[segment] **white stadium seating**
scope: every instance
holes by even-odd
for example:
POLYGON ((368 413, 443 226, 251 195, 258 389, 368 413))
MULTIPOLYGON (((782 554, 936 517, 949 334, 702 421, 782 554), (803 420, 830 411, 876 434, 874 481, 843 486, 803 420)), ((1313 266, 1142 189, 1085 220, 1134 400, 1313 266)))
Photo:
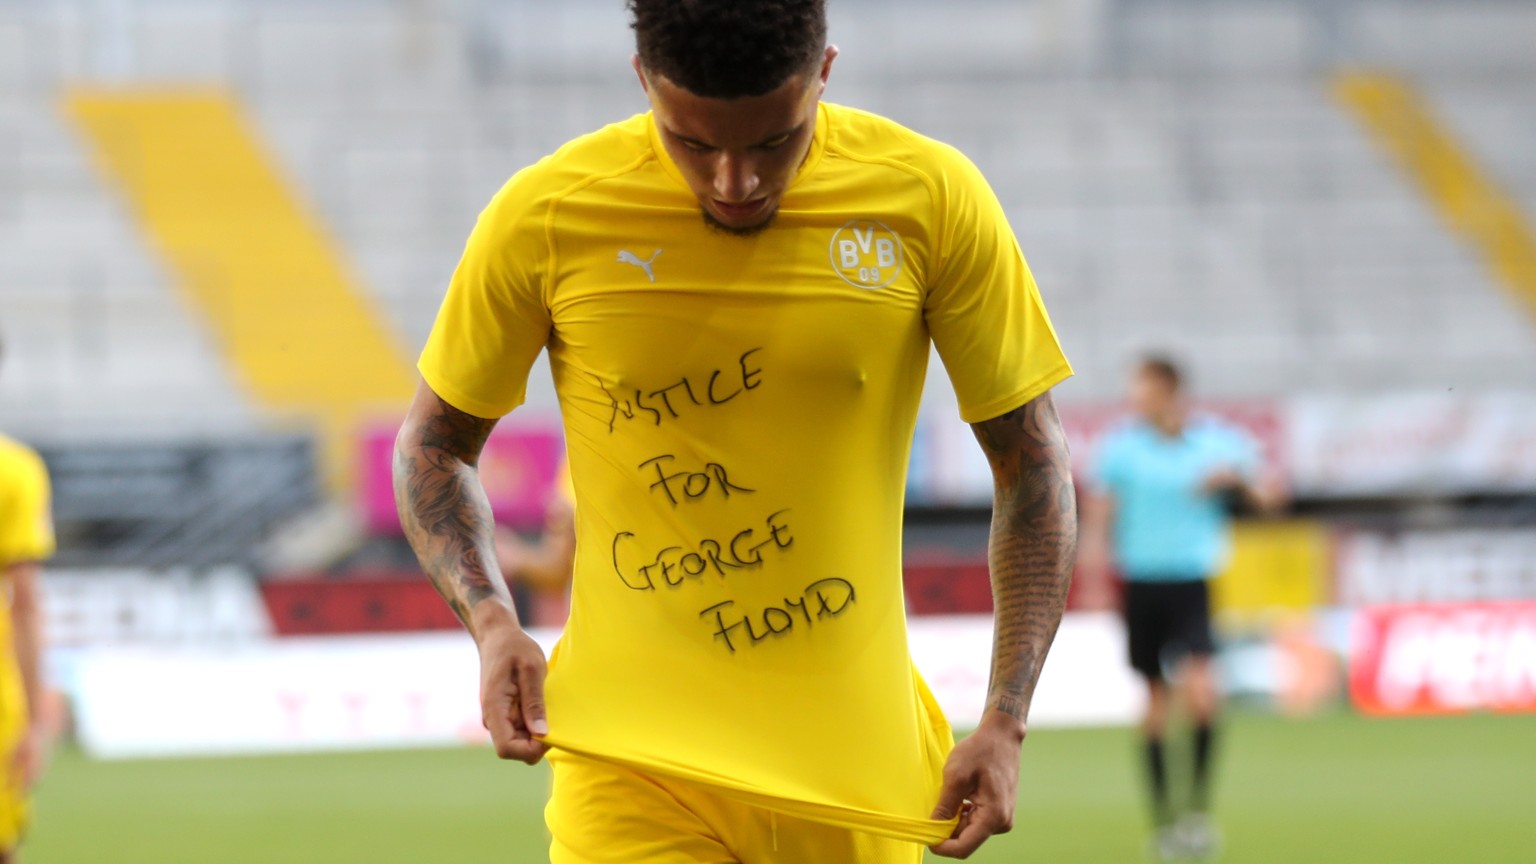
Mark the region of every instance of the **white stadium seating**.
MULTIPOLYGON (((833 39, 844 48, 828 98, 874 109, 958 146, 982 165, 1006 207, 1079 373, 1062 398, 1085 401, 1114 398, 1127 360, 1146 347, 1170 347, 1189 360, 1204 391, 1237 398, 1298 392, 1528 387, 1536 378, 1536 320, 1496 283, 1476 254, 1443 229, 1435 212, 1329 95, 1328 68, 1377 65, 1408 73, 1492 176, 1536 214, 1536 6, 1427 2, 1363 5, 1332 19, 1310 3, 1093 2, 962 0, 942 4, 834 0, 833 39), (1452 40, 1437 38, 1446 25, 1472 31, 1452 40)), ((103 185, 58 104, 66 84, 225 84, 241 95, 266 144, 410 348, 420 345, 474 215, 507 176, 572 136, 645 107, 626 62, 629 41, 620 2, 292 2, 149 0, 46 5, 0 1, 0 324, 8 345, 0 411, 6 428, 36 434, 162 425, 167 429, 236 428, 258 422, 195 313, 185 305, 120 197, 103 185)))

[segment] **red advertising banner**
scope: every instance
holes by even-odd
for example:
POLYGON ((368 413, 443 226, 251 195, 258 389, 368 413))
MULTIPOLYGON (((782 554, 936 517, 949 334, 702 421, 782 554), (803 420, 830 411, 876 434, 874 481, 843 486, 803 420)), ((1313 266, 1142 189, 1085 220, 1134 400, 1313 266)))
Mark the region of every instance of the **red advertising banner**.
POLYGON ((276 633, 281 636, 446 630, 457 630, 462 625, 424 576, 417 578, 393 578, 334 580, 312 579, 268 582, 261 585, 261 593, 276 633))
MULTIPOLYGON (((272 632, 283 637, 295 636, 415 632, 460 629, 461 625, 447 604, 440 598, 426 577, 418 572, 380 572, 341 579, 314 576, 263 582, 259 589, 272 632)), ((526 626, 562 626, 568 614, 568 598, 563 594, 531 592, 519 607, 526 626)))
POLYGON ((1381 715, 1400 714, 1455 713, 1479 710, 1507 712, 1536 711, 1536 602, 1491 603, 1372 607, 1358 613, 1351 638, 1350 689, 1354 704, 1365 713, 1381 715))
MULTIPOLYGON (((479 473, 498 523, 525 529, 541 527, 563 453, 563 441, 558 431, 552 429, 498 428, 487 442, 479 462, 479 473)), ((360 448, 362 464, 358 473, 360 504, 369 530, 379 533, 400 533, 392 482, 392 457, 396 428, 374 428, 364 433, 360 448)))

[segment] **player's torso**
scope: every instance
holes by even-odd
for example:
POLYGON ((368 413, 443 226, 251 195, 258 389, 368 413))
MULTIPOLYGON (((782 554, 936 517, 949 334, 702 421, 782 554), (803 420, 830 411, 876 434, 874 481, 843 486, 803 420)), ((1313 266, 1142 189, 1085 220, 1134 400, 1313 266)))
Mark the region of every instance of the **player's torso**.
MULTIPOLYGON (((638 202, 631 208, 607 197, 561 203, 550 304, 554 326, 552 358, 587 375, 599 392, 585 393, 607 412, 609 425, 664 425, 756 393, 761 382, 743 370, 771 362, 776 391, 803 407, 781 406, 775 425, 793 425, 805 415, 829 407, 837 413, 863 409, 858 394, 871 386, 880 397, 895 371, 909 365, 911 350, 927 336, 922 322, 921 248, 913 249, 912 221, 874 206, 785 211, 760 235, 744 239, 705 227, 697 204, 683 191, 651 187, 649 191, 670 206, 638 202)), ((792 194, 791 205, 812 196, 792 194)))
MULTIPOLYGON (((23 520, 37 520, 38 515, 27 511, 22 505, 29 498, 36 494, 37 456, 29 449, 0 433, 0 540, 8 541, 21 535, 33 532, 38 527, 23 520)), ((6 563, 3 559, 5 548, 0 548, 0 564, 6 563)))
POLYGON ((1201 428, 1191 428, 1178 438, 1169 438, 1143 428, 1130 433, 1126 444, 1130 452, 1126 484, 1118 504, 1121 526, 1122 556, 1129 559, 1128 564, 1154 570, 1204 569, 1221 545, 1226 527, 1225 515, 1216 497, 1206 492, 1202 486, 1211 473, 1223 467, 1225 456, 1218 437, 1201 428))
POLYGON ((923 310, 930 202, 921 184, 884 169, 871 184, 866 166, 839 166, 828 158, 789 192, 773 226, 746 239, 706 227, 694 198, 654 165, 561 201, 553 220, 549 305, 553 323, 550 356, 567 428, 580 525, 578 596, 632 604, 668 627, 688 626, 692 644, 730 653, 779 627, 810 631, 854 601, 899 605, 900 511, 908 447, 929 350, 923 310))
POLYGON ((900 565, 902 500, 911 435, 930 348, 924 309, 933 251, 934 191, 909 170, 843 156, 828 145, 786 194, 774 225, 752 238, 707 229, 695 199, 661 161, 646 161, 559 198, 548 218, 550 261, 543 283, 552 327, 548 351, 564 418, 577 506, 577 559, 571 618, 551 659, 547 690, 553 743, 666 771, 688 769, 709 783, 880 813, 927 814, 949 736, 941 717, 918 693, 907 649, 900 565))
MULTIPOLYGON (((37 456, 28 448, 0 434, 0 577, 4 575, 4 569, 20 551, 18 546, 30 546, 29 539, 40 528, 33 522, 42 517, 23 506, 23 502, 36 494, 37 456)), ((19 703, 21 683, 11 642, 11 620, 9 603, 0 603, 0 736, 21 720, 19 703)), ((0 591, 9 591, 8 580, 0 578, 0 591)))

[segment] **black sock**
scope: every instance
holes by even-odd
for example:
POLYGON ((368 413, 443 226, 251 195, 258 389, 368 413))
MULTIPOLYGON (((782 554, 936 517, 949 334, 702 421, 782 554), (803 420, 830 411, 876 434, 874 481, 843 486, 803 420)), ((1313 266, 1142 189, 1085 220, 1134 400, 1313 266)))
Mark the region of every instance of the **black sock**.
POLYGON ((1194 768, 1191 795, 1192 808, 1197 812, 1205 812, 1208 807, 1208 777, 1214 733, 1214 724, 1209 721, 1196 725, 1193 736, 1193 746, 1194 768))
POLYGON ((1170 809, 1163 743, 1161 739, 1148 737, 1144 742, 1149 782, 1152 794, 1153 817, 1158 827, 1172 823, 1172 814, 1170 809))

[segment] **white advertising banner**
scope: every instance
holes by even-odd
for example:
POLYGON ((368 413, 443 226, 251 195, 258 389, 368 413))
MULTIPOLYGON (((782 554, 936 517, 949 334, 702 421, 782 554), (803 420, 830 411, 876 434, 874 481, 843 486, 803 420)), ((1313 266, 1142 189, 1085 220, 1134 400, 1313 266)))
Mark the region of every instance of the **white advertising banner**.
POLYGON ((1336 544, 1338 601, 1349 606, 1536 599, 1536 529, 1502 529, 1414 531, 1399 533, 1355 532, 1341 535, 1336 544))
MULTIPOLYGON (((367 637, 327 637, 263 640, 225 648, 101 648, 84 650, 76 660, 74 687, 81 741, 89 753, 104 758, 229 754, 448 745, 485 742, 478 709, 478 661, 471 641, 461 633, 367 637)), ((1033 726, 1130 723, 1140 706, 1136 683, 1124 664, 1124 631, 1115 615, 1072 613, 1064 621, 1039 688, 1032 713, 1033 726)), ((984 700, 990 654, 990 617, 915 619, 911 628, 913 657, 955 726, 974 725, 984 700)), ((534 634, 547 651, 559 634, 545 630, 534 634)))
POLYGON ((270 636, 273 630, 255 578, 243 568, 226 567, 209 570, 125 568, 75 570, 50 568, 45 573, 43 597, 46 629, 51 646, 68 648, 96 645, 187 643, 205 644, 270 636))
POLYGON ((1481 394, 1429 393, 1374 396, 1314 396, 1294 398, 1289 404, 1289 453, 1292 482, 1299 493, 1339 497, 1489 491, 1536 490, 1536 393, 1481 394))
MULTIPOLYGON (((1129 724, 1138 717, 1145 696, 1142 687, 1127 663, 1125 628, 1119 615, 1110 612, 1070 612, 1064 617, 1031 705, 1030 727, 1129 724)), ((908 630, 913 660, 954 727, 969 728, 979 722, 985 702, 991 654, 992 624, 989 616, 938 616, 912 619, 908 630)))

